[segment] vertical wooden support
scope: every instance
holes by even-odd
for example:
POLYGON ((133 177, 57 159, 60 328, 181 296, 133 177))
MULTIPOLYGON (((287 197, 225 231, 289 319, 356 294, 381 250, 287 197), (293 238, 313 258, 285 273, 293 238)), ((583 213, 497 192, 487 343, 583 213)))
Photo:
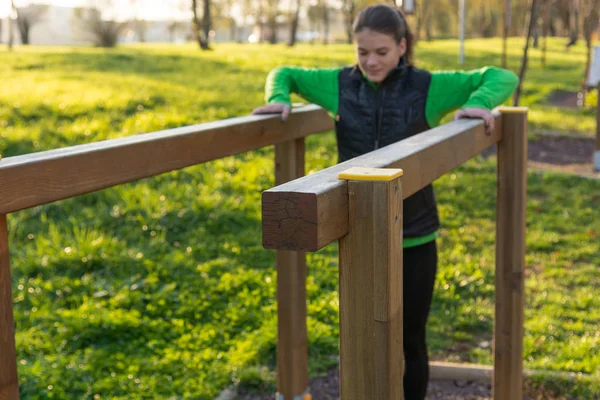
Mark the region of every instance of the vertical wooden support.
POLYGON ((498 154, 497 163, 498 167, 496 260, 496 302, 495 313, 493 399, 498 400, 508 400, 523 399, 523 361, 524 287, 525 243, 526 193, 527 167, 527 108, 502 108, 503 128, 502 140, 498 144, 498 154))
POLYGON ((8 240, 7 219, 6 215, 0 215, 0 400, 19 400, 19 395, 15 338, 14 329, 13 306, 10 271, 8 240))
MULTIPOLYGON (((304 252, 276 250, 278 318, 277 369, 278 391, 277 400, 292 400, 308 398, 306 393, 308 386, 308 356, 306 314, 306 264, 304 252)), ((304 138, 294 140, 275 145, 276 185, 280 185, 284 183, 304 176, 304 138)))
POLYGON ((402 281, 402 191, 400 179, 403 170, 352 168, 339 175, 341 179, 348 179, 349 211, 349 234, 339 240, 340 296, 340 378, 341 400, 394 400, 403 399, 402 281))
POLYGON ((597 87, 598 98, 598 102, 596 116, 597 121, 596 122, 596 143, 595 150, 593 158, 593 170, 596 172, 600 172, 600 82, 597 87))

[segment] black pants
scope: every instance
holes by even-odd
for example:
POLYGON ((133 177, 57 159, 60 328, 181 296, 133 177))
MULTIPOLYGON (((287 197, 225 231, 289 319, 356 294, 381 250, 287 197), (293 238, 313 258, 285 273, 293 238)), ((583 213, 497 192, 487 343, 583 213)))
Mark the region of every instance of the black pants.
POLYGON ((403 314, 403 333, 405 362, 404 389, 405 400, 423 400, 426 394, 429 376, 428 355, 426 343, 426 324, 430 308, 437 267, 437 251, 436 242, 432 241, 423 245, 404 249, 403 254, 403 314))

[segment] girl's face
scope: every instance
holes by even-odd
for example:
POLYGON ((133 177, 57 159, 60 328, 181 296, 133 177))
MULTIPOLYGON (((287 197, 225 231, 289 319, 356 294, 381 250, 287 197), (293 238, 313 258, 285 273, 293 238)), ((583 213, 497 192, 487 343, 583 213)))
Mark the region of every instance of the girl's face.
POLYGON ((398 44, 393 36, 387 34, 381 33, 365 28, 354 35, 354 40, 357 58, 359 67, 371 82, 378 84, 382 82, 387 76, 398 64, 400 59, 406 52, 406 39, 403 38, 398 44))

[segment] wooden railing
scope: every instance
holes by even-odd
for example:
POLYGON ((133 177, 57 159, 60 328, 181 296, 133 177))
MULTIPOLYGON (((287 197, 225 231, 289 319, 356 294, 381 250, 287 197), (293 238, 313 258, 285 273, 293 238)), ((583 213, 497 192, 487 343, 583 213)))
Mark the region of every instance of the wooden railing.
MULTIPOLYGON (((17 400, 19 396, 11 287, 7 214, 17 211, 95 191, 144 178, 275 144, 276 179, 277 185, 304 175, 304 138, 314 133, 330 130, 334 124, 325 111, 315 106, 308 106, 294 110, 285 124, 275 116, 255 116, 236 118, 181 128, 24 155, 0 159, 0 400, 17 400)), ((299 294, 287 288, 297 285, 298 275, 304 272, 304 260, 303 255, 282 251, 277 253, 278 270, 283 265, 287 267, 278 277, 279 299, 285 306, 304 302, 302 309, 306 309, 303 291, 299 294)), ((280 318, 280 324, 301 323, 305 332, 305 322, 293 319, 280 318)), ((287 384, 285 378, 281 378, 283 386, 287 384)))
MULTIPOLYGON (((263 197, 264 247, 276 249, 278 314, 278 388, 285 400, 304 394, 308 383, 306 316, 306 269, 304 251, 314 251, 338 239, 343 240, 350 232, 351 220, 348 184, 337 179, 337 173, 351 166, 402 168, 406 173, 401 179, 404 198, 494 143, 499 143, 498 249, 509 249, 497 254, 496 365, 494 378, 496 398, 503 399, 520 389, 521 363, 522 291, 524 196, 524 138, 526 134, 526 113, 504 113, 496 118, 497 127, 494 136, 485 136, 481 121, 458 121, 266 192, 263 197)), ((320 107, 308 106, 294 111, 285 124, 277 117, 245 117, 2 159, 0 163, 0 399, 19 399, 10 272, 7 214, 21 210, 271 145, 275 145, 276 184, 280 185, 304 175, 304 138, 310 134, 331 129, 334 123, 320 107)), ((343 367, 351 358, 342 354, 342 370, 352 371, 343 367)), ((343 387, 348 384, 350 373, 343 375, 343 387)), ((341 296, 341 309, 350 304, 341 296)), ((347 259, 358 259, 349 253, 347 259)), ((342 329, 342 349, 345 342, 342 329)))
POLYGON ((508 108, 495 113, 496 130, 490 135, 486 134, 481 121, 457 121, 431 130, 308 176, 278 186, 263 193, 263 244, 265 248, 289 251, 278 261, 289 265, 284 271, 293 283, 281 289, 292 292, 287 299, 295 302, 282 304, 280 295, 280 318, 287 318, 286 324, 280 324, 278 361, 280 399, 300 399, 307 387, 304 279, 306 272, 301 251, 315 251, 337 240, 340 246, 340 374, 341 396, 342 400, 403 399, 402 378, 402 237, 402 200, 492 145, 497 144, 498 156, 496 267, 496 306, 495 315, 493 393, 496 400, 522 399, 523 278, 525 251, 525 219, 527 140, 527 110, 522 108, 508 108), (352 167, 402 169, 404 174, 387 182, 369 182, 339 179, 340 174, 352 167))

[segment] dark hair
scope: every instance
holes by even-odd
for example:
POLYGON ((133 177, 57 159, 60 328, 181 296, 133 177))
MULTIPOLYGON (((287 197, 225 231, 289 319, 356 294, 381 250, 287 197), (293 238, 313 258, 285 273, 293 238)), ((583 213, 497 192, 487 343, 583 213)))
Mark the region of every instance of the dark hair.
POLYGON ((398 44, 404 38, 406 41, 406 52, 405 57, 408 64, 413 64, 413 55, 414 37, 403 13, 400 9, 388 5, 380 4, 364 8, 356 17, 353 24, 353 33, 356 34, 365 29, 369 29, 379 33, 390 35, 398 44))

